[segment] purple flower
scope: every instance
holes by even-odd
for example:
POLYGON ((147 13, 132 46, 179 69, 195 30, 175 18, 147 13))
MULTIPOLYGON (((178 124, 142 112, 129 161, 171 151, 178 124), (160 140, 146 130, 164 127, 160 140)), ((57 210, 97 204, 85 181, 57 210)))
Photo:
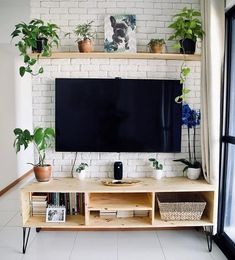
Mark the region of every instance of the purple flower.
POLYGON ((182 108, 182 125, 184 125, 188 127, 188 128, 192 128, 198 126, 196 125, 200 125, 200 113, 199 109, 198 111, 191 109, 189 105, 188 104, 184 104, 182 108))

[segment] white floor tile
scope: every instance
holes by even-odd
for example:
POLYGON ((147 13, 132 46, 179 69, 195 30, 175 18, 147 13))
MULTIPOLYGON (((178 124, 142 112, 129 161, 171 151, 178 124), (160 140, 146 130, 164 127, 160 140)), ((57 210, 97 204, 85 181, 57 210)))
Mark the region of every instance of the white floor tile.
POLYGON ((156 235, 156 232, 152 231, 141 231, 137 232, 119 232, 118 235, 118 260, 126 260, 130 259, 141 260, 146 259, 151 260, 153 259, 164 260, 164 256, 158 239, 156 235))
POLYGON ((79 259, 86 260, 117 260, 117 233, 115 232, 102 232, 98 231, 96 232, 78 232, 77 236, 71 256, 70 260, 77 260, 79 255, 79 259))
POLYGON ((20 212, 17 212, 10 220, 6 225, 6 226, 15 227, 22 227, 22 216, 20 212))
POLYGON ((225 256, 215 243, 213 243, 213 248, 211 254, 212 258, 215 260, 227 260, 227 256, 226 258, 225 256))
POLYGON ((184 247, 188 248, 192 248, 200 250, 207 247, 206 237, 203 241, 199 236, 198 232, 193 229, 188 229, 190 230, 165 230, 157 231, 157 234, 161 244, 162 248, 184 248, 184 247))
POLYGON ((17 211, 2 211, 4 212, 0 212, 0 226, 4 226, 10 221, 17 215, 17 211))
POLYGON ((14 248, 10 247, 0 247, 0 259, 5 260, 21 260, 23 256, 23 254, 14 248))
POLYGON ((15 200, 7 200, 9 199, 3 200, 4 199, 0 200, 0 212, 7 211, 19 211, 21 207, 20 202, 21 201, 15 200))
POLYGON ((186 247, 182 247, 176 248, 178 247, 170 248, 165 248, 163 249, 166 260, 213 260, 211 253, 204 251, 204 252, 196 248, 190 247, 184 246, 186 247))

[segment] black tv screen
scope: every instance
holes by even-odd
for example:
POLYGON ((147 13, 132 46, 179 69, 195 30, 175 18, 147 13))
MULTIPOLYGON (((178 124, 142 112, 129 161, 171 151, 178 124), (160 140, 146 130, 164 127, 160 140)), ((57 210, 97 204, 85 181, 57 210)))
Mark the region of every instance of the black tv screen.
POLYGON ((56 83, 56 151, 85 152, 181 152, 181 113, 182 105, 175 103, 175 97, 181 94, 182 86, 178 80, 156 80, 134 79, 73 79, 57 78, 56 83))

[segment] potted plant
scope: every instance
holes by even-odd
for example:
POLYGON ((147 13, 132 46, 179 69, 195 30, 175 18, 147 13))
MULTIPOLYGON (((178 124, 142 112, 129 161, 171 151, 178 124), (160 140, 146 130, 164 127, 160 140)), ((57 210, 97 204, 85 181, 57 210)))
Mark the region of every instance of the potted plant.
POLYGON ((180 45, 180 53, 189 54, 194 54, 195 52, 196 43, 198 38, 202 40, 204 33, 201 22, 199 19, 201 15, 201 13, 200 12, 193 9, 188 9, 186 6, 182 11, 174 16, 177 19, 167 27, 171 28, 175 30, 174 34, 169 37, 169 40, 178 40, 180 45))
POLYGON ((196 126, 200 125, 200 111, 198 111, 191 109, 189 105, 185 103, 182 108, 182 125, 184 125, 187 127, 188 135, 188 153, 189 159, 177 159, 173 161, 180 162, 181 162, 186 165, 183 171, 184 173, 187 169, 187 175, 189 179, 197 179, 200 177, 201 171, 201 164, 196 158, 196 153, 195 149, 196 145, 196 126), (190 130, 191 129, 193 129, 193 150, 191 153, 190 130))
POLYGON ((155 174, 153 176, 155 179, 160 180, 163 176, 163 165, 158 161, 154 158, 149 158, 149 160, 152 164, 152 166, 155 170, 155 174))
POLYGON ((86 170, 85 170, 88 165, 87 163, 80 163, 80 164, 76 170, 77 173, 79 173, 75 176, 78 177, 79 180, 84 180, 86 176, 86 170))
POLYGON ((32 19, 29 24, 22 22, 16 25, 15 26, 15 30, 11 33, 12 39, 19 36, 19 41, 14 45, 18 47, 20 54, 23 58, 25 66, 21 66, 19 69, 19 72, 22 77, 24 76, 25 72, 27 72, 35 76, 36 75, 43 73, 43 67, 40 67, 37 72, 33 72, 32 67, 35 65, 39 58, 40 54, 43 56, 48 56, 51 54, 51 50, 54 44, 58 46, 59 41, 59 37, 56 31, 60 28, 56 24, 46 23, 44 21, 37 19, 32 19), (29 48, 32 52, 37 53, 36 58, 29 55, 29 48))
POLYGON ((54 141, 55 136, 55 132, 53 128, 35 128, 33 133, 31 134, 29 130, 23 130, 19 128, 15 128, 14 131, 15 137, 14 146, 17 154, 21 149, 21 147, 24 147, 24 149, 28 149, 27 148, 31 142, 35 147, 38 154, 38 163, 34 164, 30 163, 34 166, 33 168, 37 181, 42 182, 47 182, 50 180, 51 176, 51 165, 47 164, 45 161, 46 154, 46 150, 51 147, 54 141))
POLYGON ((92 50, 92 40, 94 37, 94 33, 92 30, 92 25, 90 25, 94 22, 92 21, 86 23, 78 25, 77 26, 74 31, 74 33, 77 37, 76 41, 78 44, 78 48, 80 52, 91 52, 92 50))
POLYGON ((151 39, 149 43, 146 45, 150 48, 150 52, 155 53, 161 53, 163 52, 163 48, 165 44, 165 40, 163 39, 151 39))

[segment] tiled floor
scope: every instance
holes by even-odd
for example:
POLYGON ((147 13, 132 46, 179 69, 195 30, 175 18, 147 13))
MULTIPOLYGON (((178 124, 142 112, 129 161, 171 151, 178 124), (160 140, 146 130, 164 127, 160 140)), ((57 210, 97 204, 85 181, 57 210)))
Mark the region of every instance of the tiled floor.
POLYGON ((35 230, 31 230, 30 238, 26 254, 22 255, 22 234, 20 209, 19 184, 17 187, 0 198, 0 260, 16 260, 20 259, 25 260, 49 260, 53 259, 60 260, 73 260, 77 259, 86 260, 153 260, 220 260, 227 259, 214 243, 213 250, 210 254, 207 249, 206 239, 203 233, 193 230, 172 230, 150 231, 128 231, 118 232, 114 231, 104 232, 69 232, 65 231, 49 232, 44 231, 36 234, 35 230))

